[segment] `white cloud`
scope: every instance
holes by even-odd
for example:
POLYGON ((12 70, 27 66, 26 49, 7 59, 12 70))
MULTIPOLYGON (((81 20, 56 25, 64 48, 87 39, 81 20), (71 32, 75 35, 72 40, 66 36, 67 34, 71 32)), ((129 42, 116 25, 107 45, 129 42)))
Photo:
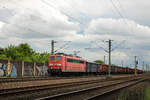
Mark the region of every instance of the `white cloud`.
MULTIPOLYGON (((24 8, 17 13, 16 15, 9 17, 10 18, 4 26, 3 24, 2 31, 6 34, 7 32, 7 35, 12 36, 23 38, 45 38, 58 37, 62 37, 70 35, 75 35, 75 34, 80 28, 78 27, 78 23, 73 23, 68 21, 68 17, 62 14, 57 10, 51 7, 42 5, 46 5, 41 2, 37 3, 36 7, 40 7, 41 5, 41 8, 35 8, 35 6, 28 5, 26 5, 30 3, 29 1, 25 3, 24 3, 25 1, 18 4, 24 4, 24 8)), ((33 3, 36 1, 32 0, 34 1, 33 3)))
POLYGON ((111 35, 116 37, 117 36, 124 36, 131 37, 129 36, 137 38, 138 37, 145 37, 145 38, 149 36, 150 36, 150 27, 138 24, 136 22, 129 20, 118 19, 106 18, 100 18, 92 20, 88 27, 85 31, 86 34, 99 35, 111 35))
MULTIPOLYGON (((18 1, 20 0, 0 0, 1 4, 0 5, 0 21, 0 42, 1 42, 0 46, 5 47, 10 44, 14 44, 16 45, 20 43, 25 42, 29 43, 35 50, 39 52, 46 51, 50 51, 50 40, 54 39, 58 41, 73 41, 70 45, 70 49, 69 53, 73 52, 74 50, 78 50, 82 51, 79 54, 84 57, 91 60, 102 59, 104 55, 108 55, 102 50, 93 51, 88 50, 84 50, 84 48, 89 47, 94 47, 89 41, 98 40, 104 40, 113 39, 114 41, 121 41, 126 40, 124 47, 130 47, 133 49, 129 51, 125 50, 124 51, 118 50, 112 53, 113 58, 112 63, 120 63, 120 59, 124 59, 124 60, 132 62, 130 55, 142 55, 150 49, 149 47, 147 47, 150 42, 149 38, 150 36, 150 28, 148 25, 150 15, 148 11, 149 7, 149 1, 145 0, 145 2, 138 0, 133 1, 129 0, 119 0, 122 4, 122 8, 124 8, 124 12, 117 1, 117 0, 113 0, 115 4, 119 9, 123 15, 127 15, 126 19, 122 19, 115 11, 110 1, 102 0, 82 0, 78 1, 74 0, 24 0, 18 1), (81 22, 82 24, 78 23, 81 22)), ((107 46, 107 43, 99 46, 107 46)), ((148 57, 147 57, 143 59, 148 59, 148 57)), ((116 43, 111 43, 114 45, 116 43)))

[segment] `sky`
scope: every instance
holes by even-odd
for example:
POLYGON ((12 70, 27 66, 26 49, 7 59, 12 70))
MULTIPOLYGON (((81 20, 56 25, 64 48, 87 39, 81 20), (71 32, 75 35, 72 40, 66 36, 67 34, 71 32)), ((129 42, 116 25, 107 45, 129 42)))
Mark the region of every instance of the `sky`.
POLYGON ((124 66, 134 66, 134 56, 137 56, 137 60, 139 61, 138 67, 141 68, 143 60, 146 64, 150 64, 149 60, 150 56, 150 38, 150 15, 149 11, 150 7, 150 0, 144 0, 144 2, 141 0, 0 0, 0 47, 7 47, 10 45, 17 45, 21 43, 26 43, 30 44, 33 49, 38 52, 51 52, 51 40, 56 40, 55 49, 58 52, 62 52, 72 54, 76 51, 78 53, 77 55, 89 61, 93 61, 99 59, 103 60, 106 55, 106 63, 108 63, 108 53, 104 51, 108 49, 108 39, 114 40, 112 42, 112 64, 122 65, 122 61, 124 66))

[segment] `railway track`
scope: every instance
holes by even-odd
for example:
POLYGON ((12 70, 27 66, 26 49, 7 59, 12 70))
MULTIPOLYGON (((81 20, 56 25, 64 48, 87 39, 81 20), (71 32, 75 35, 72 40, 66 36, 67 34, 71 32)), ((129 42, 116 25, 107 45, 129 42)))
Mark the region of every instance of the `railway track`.
MULTIPOLYGON (((10 78, 7 78, 3 77, 5 78, 0 78, 0 83, 4 83, 13 82, 20 82, 33 81, 46 80, 52 80, 63 79, 67 79, 76 78, 74 77, 57 77, 59 76, 47 77, 42 76, 40 77, 22 77, 12 78, 14 77, 10 78)), ((80 77, 75 77, 78 78, 80 77)), ((84 77, 83 76, 83 78, 84 78, 84 77)))
MULTIPOLYGON (((52 78, 48 77, 25 77, 15 78, 11 77, 13 78, 0 78, 0 83, 4 83, 7 82, 5 83, 12 82, 20 82, 31 81, 44 80, 55 79, 51 77, 52 78)), ((55 77, 57 79, 60 77, 55 77)))
POLYGON ((144 81, 150 79, 148 78, 144 78, 146 79, 141 79, 136 81, 130 82, 132 83, 124 84, 122 85, 121 83, 121 85, 116 87, 109 90, 107 90, 99 94, 92 96, 89 97, 84 99, 85 100, 94 100, 99 98, 103 96, 106 96, 117 91, 122 89, 125 88, 129 87, 144 81))
MULTIPOLYGON (((49 96, 50 94, 52 98, 55 99, 55 97, 57 98, 64 97, 68 95, 70 95, 69 93, 73 94, 74 93, 74 91, 78 91, 80 93, 79 91, 83 91, 79 89, 83 86, 82 89, 88 91, 85 89, 89 89, 88 87, 94 86, 92 85, 96 86, 100 86, 101 88, 103 87, 107 87, 108 83, 109 83, 110 86, 117 84, 121 84, 123 81, 123 83, 128 82, 132 80, 135 80, 143 78, 143 76, 138 76, 137 78, 129 77, 123 78, 119 79, 121 78, 110 80, 104 80, 100 79, 98 80, 94 80, 78 82, 67 83, 59 84, 48 85, 40 86, 25 87, 19 88, 14 88, 10 89, 0 90, 0 98, 12 96, 14 96, 12 95, 16 96, 24 94, 24 95, 28 94, 27 95, 31 93, 32 95, 33 96, 36 94, 43 92, 41 91, 50 91, 50 92, 49 96), (65 96, 63 93, 62 95, 62 91, 64 93, 65 91, 65 96), (70 88, 75 88, 73 89, 68 89, 70 88), (56 96, 56 94, 60 94, 58 95, 56 96), (71 92, 72 90, 73 92, 71 92), (79 90, 76 90, 77 89, 79 90)), ((34 98, 45 99, 47 99, 47 97, 41 98, 37 97, 33 97, 34 98)), ((49 92, 46 92, 48 93, 49 93, 49 92)), ((76 94, 78 92, 75 93, 76 94)))
POLYGON ((123 88, 128 87, 132 85, 136 84, 140 82, 142 82, 148 79, 149 79, 149 77, 145 77, 143 78, 138 78, 125 80, 121 81, 117 81, 109 82, 105 84, 101 85, 97 85, 93 87, 82 89, 77 90, 63 93, 58 94, 45 97, 36 99, 37 100, 67 100, 65 99, 70 100, 94 100, 99 97, 102 96, 106 95, 110 93, 114 93, 112 92, 119 90, 123 88))
MULTIPOLYGON (((45 80, 49 80, 62 79, 67 79, 71 78, 69 79, 74 78, 81 78, 81 76, 78 77, 79 76, 73 77, 57 77, 59 76, 47 77, 42 76, 40 77, 18 77, 14 78, 16 77, 9 78, 5 78, 7 77, 0 78, 0 83, 4 83, 13 82, 20 82, 33 81, 45 80)), ((99 76, 95 76, 94 77, 105 77, 105 75, 97 75, 99 76)), ((84 78, 89 76, 82 76, 84 78)), ((113 75, 116 76, 120 76, 118 75, 113 75)), ((93 77, 93 76, 91 76, 89 77, 93 77)), ((123 76, 123 75, 122 74, 122 76, 123 76)))
MULTIPOLYGON (((68 83, 57 84, 47 85, 33 86, 28 87, 14 88, 7 89, 1 90, 0 91, 0 96, 8 95, 13 94, 19 93, 23 93, 31 91, 43 90, 48 89, 60 88, 63 87, 64 88, 65 87, 77 85, 91 84, 94 83, 101 82, 110 81, 106 79, 100 79, 98 80, 93 80, 87 81, 83 81, 68 83)), ((121 78, 116 78, 118 79, 112 79, 114 80, 118 80, 121 78)))

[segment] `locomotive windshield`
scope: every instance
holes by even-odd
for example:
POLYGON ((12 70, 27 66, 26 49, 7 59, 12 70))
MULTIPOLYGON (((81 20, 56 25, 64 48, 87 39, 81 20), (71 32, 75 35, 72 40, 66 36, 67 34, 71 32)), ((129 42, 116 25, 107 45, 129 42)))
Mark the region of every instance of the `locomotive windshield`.
POLYGON ((51 55, 50 60, 55 60, 55 58, 56 57, 52 56, 51 55))
POLYGON ((61 60, 61 56, 57 56, 56 59, 57 61, 61 60))

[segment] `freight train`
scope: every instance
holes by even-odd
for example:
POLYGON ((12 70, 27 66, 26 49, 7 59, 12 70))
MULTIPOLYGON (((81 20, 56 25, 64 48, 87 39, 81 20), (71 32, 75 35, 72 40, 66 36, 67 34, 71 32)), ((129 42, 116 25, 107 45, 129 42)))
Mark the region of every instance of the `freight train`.
MULTIPOLYGON (((48 72, 49 75, 55 75, 72 74, 80 75, 87 74, 108 74, 108 70, 109 68, 107 64, 98 64, 94 62, 90 62, 83 59, 79 57, 67 55, 65 54, 54 54, 56 55, 52 55, 49 57, 49 61, 48 66, 49 67, 48 72)), ((132 74, 136 71, 133 69, 128 67, 128 68, 117 66, 111 66, 111 73, 114 74, 132 74)), ((138 69, 136 69, 137 74, 138 73, 142 73, 142 71, 138 69)))

